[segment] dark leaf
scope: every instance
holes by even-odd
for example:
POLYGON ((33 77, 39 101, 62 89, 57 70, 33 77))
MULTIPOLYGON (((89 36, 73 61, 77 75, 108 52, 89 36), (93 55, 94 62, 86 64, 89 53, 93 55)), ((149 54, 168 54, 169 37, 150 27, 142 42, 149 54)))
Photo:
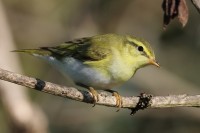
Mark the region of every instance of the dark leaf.
POLYGON ((179 18, 180 23, 184 26, 186 25, 188 18, 188 10, 187 5, 185 1, 186 0, 163 0, 162 6, 164 13, 164 23, 163 28, 165 29, 168 24, 169 24, 171 20, 177 17, 179 18))

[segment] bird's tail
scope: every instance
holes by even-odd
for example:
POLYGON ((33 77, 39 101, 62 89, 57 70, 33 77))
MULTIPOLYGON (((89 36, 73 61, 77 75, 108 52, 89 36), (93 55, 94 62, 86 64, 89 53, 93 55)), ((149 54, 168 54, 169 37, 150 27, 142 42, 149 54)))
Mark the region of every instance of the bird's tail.
POLYGON ((23 49, 19 50, 14 50, 10 52, 26 53, 34 56, 51 56, 52 54, 52 52, 44 49, 23 49))

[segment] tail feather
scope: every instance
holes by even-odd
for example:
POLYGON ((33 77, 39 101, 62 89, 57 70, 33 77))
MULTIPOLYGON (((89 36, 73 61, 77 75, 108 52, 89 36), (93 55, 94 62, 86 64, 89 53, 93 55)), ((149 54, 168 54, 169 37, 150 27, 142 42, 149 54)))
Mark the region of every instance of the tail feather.
POLYGON ((22 49, 18 50, 10 51, 12 52, 25 53, 30 54, 36 56, 50 56, 53 54, 49 51, 44 49, 22 49))

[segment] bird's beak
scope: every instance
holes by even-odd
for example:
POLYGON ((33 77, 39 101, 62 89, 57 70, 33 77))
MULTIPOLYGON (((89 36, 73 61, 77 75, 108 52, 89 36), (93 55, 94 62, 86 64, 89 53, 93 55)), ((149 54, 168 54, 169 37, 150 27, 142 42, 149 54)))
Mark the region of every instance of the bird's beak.
POLYGON ((160 66, 156 61, 155 59, 151 59, 150 58, 149 63, 158 67, 160 67, 160 66))

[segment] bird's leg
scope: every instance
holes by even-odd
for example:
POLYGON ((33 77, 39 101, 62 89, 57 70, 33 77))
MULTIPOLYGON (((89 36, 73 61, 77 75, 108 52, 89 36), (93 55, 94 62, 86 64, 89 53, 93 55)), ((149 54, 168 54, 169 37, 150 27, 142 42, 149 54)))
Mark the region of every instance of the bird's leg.
POLYGON ((89 87, 89 90, 93 97, 93 104, 94 102, 93 108, 95 106, 96 102, 100 101, 99 100, 98 92, 92 87, 89 87))
POLYGON ((98 92, 92 87, 89 87, 81 83, 76 82, 75 84, 82 87, 87 88, 91 94, 93 98, 93 104, 94 102, 93 108, 95 106, 96 102, 100 101, 99 100, 98 92))
POLYGON ((113 97, 114 95, 116 99, 116 107, 120 108, 116 111, 118 112, 122 106, 122 99, 118 92, 116 91, 111 90, 109 89, 104 90, 111 93, 112 93, 113 97))

